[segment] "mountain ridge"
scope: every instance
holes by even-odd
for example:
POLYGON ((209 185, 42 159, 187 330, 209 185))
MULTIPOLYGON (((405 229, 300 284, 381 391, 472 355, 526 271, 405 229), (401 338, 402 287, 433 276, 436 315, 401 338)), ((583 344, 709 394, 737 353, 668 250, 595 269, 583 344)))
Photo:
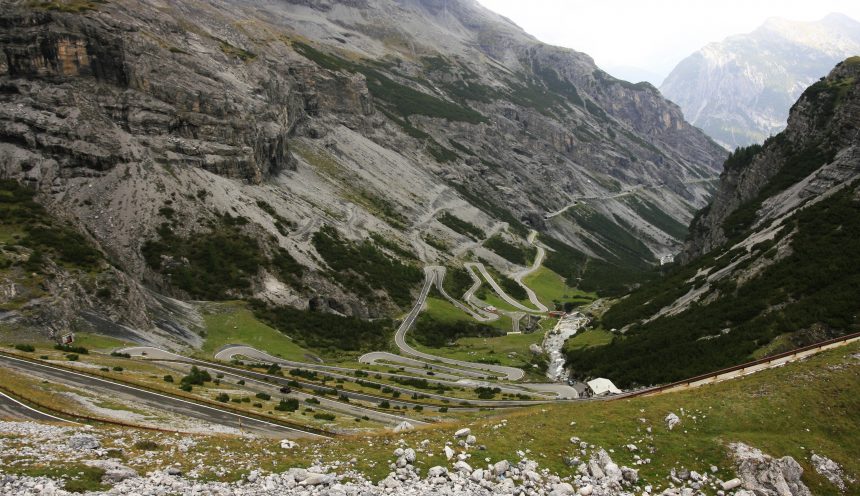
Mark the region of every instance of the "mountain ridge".
POLYGON ((687 118, 729 149, 760 142, 784 128, 789 108, 803 90, 842 59, 860 53, 860 23, 842 14, 830 14, 817 22, 797 22, 774 18, 750 33, 731 36, 720 42, 710 43, 680 62, 661 85, 661 92, 668 98, 680 104, 687 118))

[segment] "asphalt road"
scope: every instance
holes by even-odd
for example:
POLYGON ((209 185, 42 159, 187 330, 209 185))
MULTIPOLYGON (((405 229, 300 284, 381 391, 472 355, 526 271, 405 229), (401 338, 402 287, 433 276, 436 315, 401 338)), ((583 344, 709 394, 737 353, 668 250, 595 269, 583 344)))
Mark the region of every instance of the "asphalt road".
POLYGON ((428 294, 436 278, 436 272, 434 266, 427 266, 425 270, 425 281, 416 303, 404 319, 395 334, 395 343, 403 353, 425 359, 438 361, 462 367, 481 370, 486 370, 504 375, 509 380, 515 381, 524 378, 524 372, 518 368, 462 361, 433 355, 416 350, 407 344, 405 337, 407 331, 413 326, 425 303, 428 294))
MULTIPOLYGON (((317 392, 330 390, 333 386, 324 386, 304 381, 299 377, 282 377, 278 376, 187 357, 156 348, 148 347, 133 347, 120 350, 133 356, 141 356, 144 352, 147 359, 190 363, 236 376, 244 378, 252 377, 270 385, 285 386, 291 381, 296 381, 304 388, 317 392)), ((322 395, 313 395, 316 399, 331 405, 339 406, 338 410, 360 417, 365 415, 383 422, 392 422, 399 423, 405 420, 417 425, 429 423, 421 420, 380 412, 357 405, 329 400, 322 395)), ((422 404, 388 397, 370 395, 346 390, 338 390, 338 394, 342 394, 353 400, 360 400, 375 404, 384 399, 388 401, 392 406, 397 405, 408 408, 422 404)), ((283 396, 292 396, 303 399, 312 395, 295 391, 283 396)), ((280 358, 267 356, 273 359, 256 358, 262 362, 279 363, 280 358)), ((393 390, 398 390, 409 395, 417 391, 401 389, 395 386, 391 386, 393 390)), ((329 372, 325 372, 334 377, 347 377, 346 375, 329 372)), ((307 370, 306 364, 302 364, 301 368, 307 370)), ((355 379, 354 375, 349 378, 355 379)))
POLYGON ((549 310, 538 298, 533 290, 523 283, 522 279, 526 276, 539 269, 546 255, 545 249, 541 246, 535 244, 535 242, 537 231, 532 230, 529 235, 528 239, 529 243, 535 246, 537 250, 536 256, 532 266, 513 275, 513 279, 525 290, 531 303, 541 312, 546 312, 549 310))
POLYGON ((479 270, 485 279, 496 293, 508 304, 519 310, 530 313, 542 313, 547 310, 542 310, 531 309, 525 306, 518 301, 511 297, 503 290, 489 273, 483 263, 467 263, 463 265, 469 270, 475 269, 479 270))
POLYGON ((75 423, 70 421, 45 413, 30 407, 9 396, 4 393, 0 392, 0 419, 7 420, 24 420, 44 422, 54 422, 75 423))
POLYGON ((168 411, 198 420, 255 433, 262 436, 279 438, 324 437, 316 434, 243 415, 159 393, 152 392, 139 388, 48 365, 6 356, 0 354, 0 366, 12 368, 28 374, 65 384, 133 397, 135 401, 157 409, 168 411))
MULTIPOLYGON (((444 280, 446 273, 446 268, 442 266, 435 266, 431 267, 436 273, 436 277, 435 284, 437 289, 443 297, 456 307, 470 316, 477 321, 484 322, 493 321, 499 318, 498 314, 479 311, 474 310, 460 301, 450 296, 444 288, 444 280)), ((473 294, 476 289, 481 285, 480 280, 476 280, 476 284, 468 290, 473 294)))

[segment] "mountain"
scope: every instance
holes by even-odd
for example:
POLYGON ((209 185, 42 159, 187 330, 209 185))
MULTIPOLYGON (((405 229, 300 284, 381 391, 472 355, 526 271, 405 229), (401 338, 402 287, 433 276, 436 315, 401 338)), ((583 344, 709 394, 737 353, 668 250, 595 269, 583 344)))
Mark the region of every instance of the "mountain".
POLYGON ((517 26, 470 0, 343 0, 149 2, 69 0, 5 6, 0 19, 0 177, 4 177, 0 317, 5 327, 40 333, 90 330, 168 346, 200 345, 206 334, 200 301, 253 300, 256 308, 307 345, 329 346, 326 336, 352 349, 388 343, 389 318, 409 306, 420 285, 423 265, 438 264, 456 268, 468 259, 484 259, 506 274, 518 270, 517 258, 500 254, 527 250, 530 227, 551 247, 547 262, 566 279, 615 293, 652 274, 658 256, 679 251, 692 216, 709 198, 726 151, 684 120, 680 110, 651 86, 620 81, 599 70, 588 55, 540 43, 517 26), (350 340, 337 331, 346 324, 374 338, 350 340))
POLYGON ((804 89, 844 58, 860 54, 860 23, 841 14, 831 14, 816 22, 796 22, 772 18, 751 33, 729 37, 721 42, 709 44, 680 62, 661 85, 660 90, 666 97, 680 105, 687 119, 729 149, 760 142, 785 128, 788 110, 804 89))
POLYGON ((685 262, 660 280, 644 286, 612 307, 601 319, 605 328, 618 329, 612 345, 568 353, 569 361, 579 375, 606 376, 625 386, 666 382, 692 376, 819 341, 860 331, 859 309, 860 257, 855 249, 860 229, 860 59, 856 56, 839 63, 829 75, 807 88, 791 110, 786 130, 760 144, 738 149, 727 159, 713 202, 696 215, 681 259, 685 262))

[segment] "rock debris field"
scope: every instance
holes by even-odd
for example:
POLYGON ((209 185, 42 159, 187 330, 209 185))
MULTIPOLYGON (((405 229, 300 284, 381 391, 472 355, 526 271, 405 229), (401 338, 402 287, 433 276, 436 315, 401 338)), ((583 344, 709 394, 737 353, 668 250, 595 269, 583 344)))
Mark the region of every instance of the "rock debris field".
MULTIPOLYGON (((351 467, 356 459, 322 462, 317 458, 311 466, 272 473, 258 467, 236 482, 201 481, 197 469, 185 473, 169 463, 164 467, 141 474, 115 457, 116 450, 103 448, 104 433, 90 427, 64 427, 27 422, 0 422, 0 453, 15 460, 78 463, 104 470, 101 482, 110 489, 85 494, 160 496, 173 495, 318 495, 341 496, 402 495, 532 495, 563 496, 641 495, 692 496, 707 494, 746 496, 806 496, 811 494, 801 481, 802 469, 792 457, 773 458, 752 447, 738 443, 729 445, 738 472, 722 479, 716 467, 704 467, 701 471, 673 469, 666 477, 665 488, 642 483, 637 469, 616 464, 606 450, 573 437, 569 440, 583 456, 565 458, 572 474, 559 476, 542 467, 525 452, 517 451, 518 460, 493 460, 482 455, 486 448, 468 428, 458 429, 443 446, 435 446, 427 439, 411 447, 403 439, 393 442, 388 476, 375 483, 351 467), (444 453, 448 463, 424 469, 415 466, 422 456, 429 457, 434 451, 444 453)), ((64 480, 42 476, 12 475, 15 462, 0 467, 0 495, 55 496, 74 494, 64 490, 64 480)), ((845 476, 838 464, 816 453, 814 461, 817 470, 838 486, 845 476)), ((192 438, 176 436, 170 446, 179 457, 196 443, 192 438)), ((290 441, 279 444, 281 450, 293 450, 298 446, 290 441)), ((669 414, 666 424, 675 427, 675 415, 669 414)), ((650 459, 637 457, 637 464, 649 463, 650 459)), ((638 452, 638 447, 630 443, 625 449, 638 452)))

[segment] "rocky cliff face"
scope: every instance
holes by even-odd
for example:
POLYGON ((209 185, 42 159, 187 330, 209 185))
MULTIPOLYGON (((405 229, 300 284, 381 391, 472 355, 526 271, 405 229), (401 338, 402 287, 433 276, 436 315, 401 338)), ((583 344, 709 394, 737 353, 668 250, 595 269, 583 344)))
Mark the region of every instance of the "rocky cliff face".
MULTIPOLYGON (((113 322, 191 335, 196 316, 181 301, 193 299, 256 297, 273 303, 364 317, 387 315, 409 298, 356 269, 338 269, 338 258, 364 242, 402 270, 428 263, 451 264, 474 253, 508 271, 514 268, 509 262, 436 218, 446 211, 481 228, 488 237, 498 234, 522 245, 528 224, 581 250, 585 255, 620 264, 623 250, 610 233, 633 229, 642 242, 636 258, 645 267, 658 255, 679 250, 683 234, 654 219, 654 210, 681 226, 707 201, 724 152, 702 133, 685 122, 679 109, 648 85, 632 85, 601 73, 587 55, 541 44, 513 24, 470 1, 393 0, 181 3, 116 1, 54 8, 11 6, 0 14, 0 175, 31 185, 54 216, 76 227, 143 296, 124 316, 120 305, 83 304, 87 311, 113 322), (587 219, 565 209, 576 201, 589 203, 587 219), (204 259, 201 254, 213 249, 234 255, 230 260, 204 259), (338 237, 320 233, 324 225, 334 229, 338 237), (602 225, 607 233, 593 233, 589 225, 602 225), (375 288, 370 299, 362 287, 375 288)), ((65 315, 71 323, 79 312, 70 308, 65 315)))
POLYGON ((860 54, 860 23, 840 14, 832 14, 819 21, 808 23, 772 19, 751 33, 731 37, 719 43, 712 43, 680 62, 661 85, 660 91, 683 108, 686 118, 729 149, 761 142, 785 128, 789 108, 803 90, 845 57, 860 54))
POLYGON ((786 130, 779 135, 765 142, 763 147, 755 146, 737 151, 727 162, 718 188, 711 203, 697 218, 691 227, 692 236, 687 242, 683 256, 689 260, 723 246, 726 242, 781 216, 790 214, 818 196, 853 180, 857 171, 857 130, 860 126, 857 86, 858 58, 854 57, 840 64, 827 76, 807 89, 791 109, 786 130))

